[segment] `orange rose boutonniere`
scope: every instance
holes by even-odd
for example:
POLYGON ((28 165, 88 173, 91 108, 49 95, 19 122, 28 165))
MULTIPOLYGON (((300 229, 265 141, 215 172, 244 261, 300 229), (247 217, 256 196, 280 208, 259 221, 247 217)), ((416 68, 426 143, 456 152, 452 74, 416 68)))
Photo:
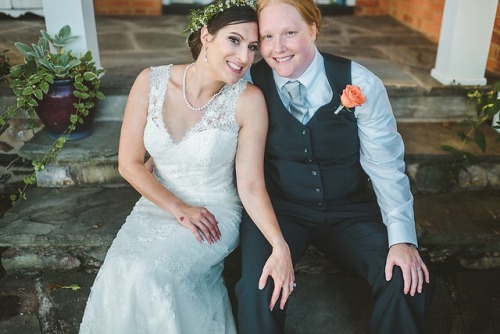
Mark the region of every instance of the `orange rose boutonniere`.
POLYGON ((360 106, 367 100, 361 91, 360 87, 355 85, 347 85, 345 89, 343 90, 340 98, 341 102, 340 106, 338 108, 335 113, 336 115, 344 106, 348 111, 352 111, 349 109, 358 106, 360 106))

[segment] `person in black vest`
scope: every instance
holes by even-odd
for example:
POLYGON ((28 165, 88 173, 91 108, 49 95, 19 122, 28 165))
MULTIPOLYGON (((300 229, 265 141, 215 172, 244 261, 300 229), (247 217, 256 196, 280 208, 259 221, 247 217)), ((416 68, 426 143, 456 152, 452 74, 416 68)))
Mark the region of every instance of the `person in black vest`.
POLYGON ((321 28, 321 14, 313 0, 258 0, 261 61, 251 66, 250 78, 264 93, 269 113, 269 126, 264 163, 266 185, 279 221, 280 234, 265 232, 274 227, 259 222, 255 223, 245 214, 240 228, 242 275, 236 286, 238 309, 239 334, 261 334, 284 333, 286 302, 296 286, 290 271, 311 244, 324 254, 361 275, 371 287, 374 300, 369 333, 422 333, 424 325, 424 315, 430 297, 429 272, 418 251, 413 208, 413 200, 405 170, 403 142, 398 132, 387 92, 380 79, 361 65, 350 60, 318 51, 315 42, 321 28))

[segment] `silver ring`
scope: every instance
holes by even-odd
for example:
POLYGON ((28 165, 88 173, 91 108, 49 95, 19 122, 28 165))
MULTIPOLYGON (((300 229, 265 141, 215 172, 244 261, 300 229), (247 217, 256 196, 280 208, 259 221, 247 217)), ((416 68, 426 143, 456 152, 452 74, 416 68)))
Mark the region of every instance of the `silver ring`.
POLYGON ((292 283, 290 283, 290 288, 293 289, 298 285, 294 282, 292 283))

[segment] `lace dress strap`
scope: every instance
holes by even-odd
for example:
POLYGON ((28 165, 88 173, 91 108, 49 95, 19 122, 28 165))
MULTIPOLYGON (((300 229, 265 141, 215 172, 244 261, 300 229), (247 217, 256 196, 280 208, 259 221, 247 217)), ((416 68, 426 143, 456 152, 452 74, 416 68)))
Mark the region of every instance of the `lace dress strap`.
POLYGON ((239 127, 236 120, 236 105, 240 95, 244 91, 247 86, 247 82, 241 79, 238 82, 232 85, 225 85, 222 89, 221 94, 214 100, 212 104, 208 106, 205 115, 199 123, 190 130, 188 134, 199 132, 209 129, 215 129, 228 130, 234 132, 239 132, 239 127))
POLYGON ((170 71, 172 64, 168 65, 151 67, 150 88, 149 103, 148 112, 148 116, 154 119, 161 118, 162 109, 167 87, 168 80, 170 75, 170 71))

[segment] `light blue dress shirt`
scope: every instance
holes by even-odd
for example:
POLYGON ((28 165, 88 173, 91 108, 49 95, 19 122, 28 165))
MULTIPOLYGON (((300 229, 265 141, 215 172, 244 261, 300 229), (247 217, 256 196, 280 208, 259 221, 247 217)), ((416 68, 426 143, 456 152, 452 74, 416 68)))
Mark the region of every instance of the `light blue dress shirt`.
MULTIPOLYGON (((397 125, 385 87, 380 79, 370 71, 356 62, 352 62, 351 71, 352 84, 359 86, 366 99, 363 105, 355 108, 355 115, 357 119, 360 142, 360 164, 369 177, 373 185, 381 212, 383 223, 387 226, 389 246, 399 243, 409 243, 417 245, 413 205, 413 197, 410 190, 409 179, 405 173, 404 150, 404 144, 400 135, 397 131, 397 125)), ((331 101, 333 93, 327 78, 324 65, 324 60, 317 49, 314 60, 301 77, 297 78, 307 89, 307 105, 310 119, 318 109, 331 101), (314 89, 310 88, 314 85, 314 89)), ((273 75, 279 95, 285 106, 289 105, 289 99, 282 88, 285 83, 291 79, 281 77, 273 70, 273 75)), ((250 71, 247 71, 246 79, 251 81, 250 71)))

